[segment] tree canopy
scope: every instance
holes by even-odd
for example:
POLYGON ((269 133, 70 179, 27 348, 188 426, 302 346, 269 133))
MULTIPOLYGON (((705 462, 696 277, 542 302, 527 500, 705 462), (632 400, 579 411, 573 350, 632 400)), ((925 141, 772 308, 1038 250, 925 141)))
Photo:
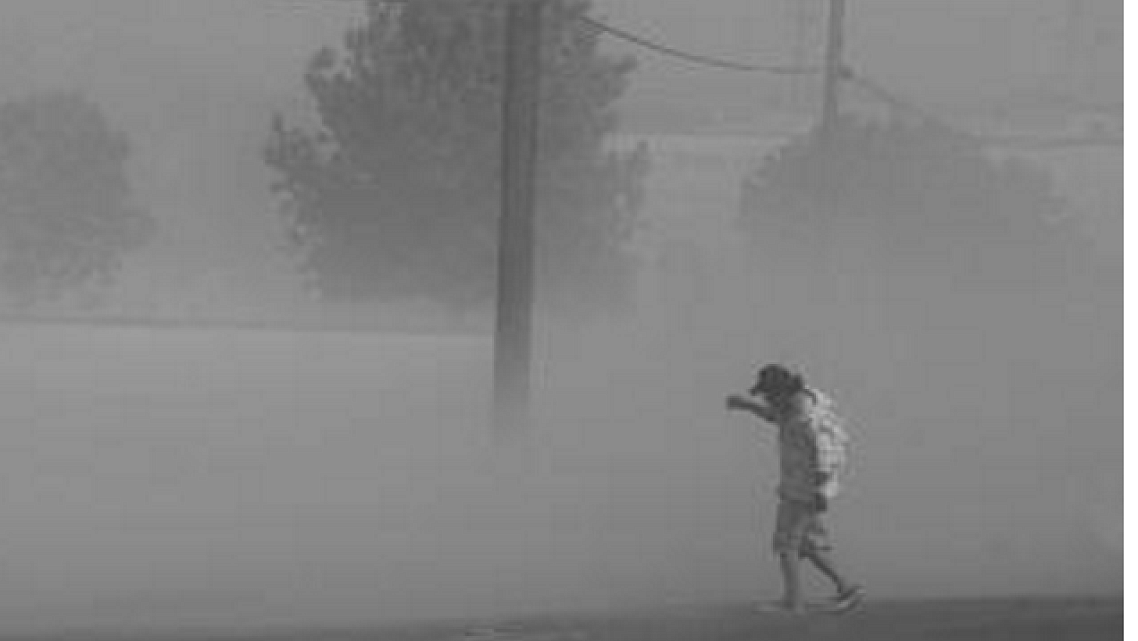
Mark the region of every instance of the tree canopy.
MULTIPOLYGON (((915 354, 931 345, 951 344, 960 355, 979 345, 978 336, 993 341, 985 357, 998 360, 1018 343, 1023 349, 1015 354, 1047 354, 1054 359, 1057 345, 1088 351, 1091 345, 1068 339, 1076 326, 1090 335, 1109 335, 1114 318, 1105 312, 1116 307, 1117 268, 1093 250, 1089 239, 1067 215, 1068 206, 1059 195, 1049 174, 1028 158, 985 148, 976 141, 931 124, 863 121, 846 118, 827 141, 813 131, 791 141, 767 158, 744 183, 739 226, 751 237, 762 289, 773 303, 767 314, 783 316, 783 323, 831 328, 829 338, 835 341, 832 319, 843 318, 852 323, 872 318, 889 326, 893 337, 915 354)), ((1066 354, 1070 363, 1086 356, 1066 354)))
MULTIPOLYGON (((329 298, 364 299, 429 298, 464 312, 488 303, 494 297, 499 204, 504 13, 498 3, 372 2, 362 23, 348 30, 340 49, 326 48, 313 56, 304 79, 317 108, 318 126, 302 127, 276 117, 264 157, 279 179, 275 186, 305 268, 321 295, 329 298)), ((612 151, 605 140, 617 125, 616 101, 624 91, 634 63, 599 52, 598 33, 575 18, 590 8, 589 0, 551 0, 544 15, 538 180, 537 275, 539 299, 561 311, 590 312, 620 304, 632 272, 625 244, 633 229, 646 157, 612 151)))
POLYGON ((131 147, 125 135, 113 130, 96 104, 75 93, 51 93, 0 104, 0 288, 12 304, 24 307, 80 290, 97 295, 114 277, 125 254, 143 245, 154 232, 154 219, 131 203, 131 191, 126 169, 131 147))

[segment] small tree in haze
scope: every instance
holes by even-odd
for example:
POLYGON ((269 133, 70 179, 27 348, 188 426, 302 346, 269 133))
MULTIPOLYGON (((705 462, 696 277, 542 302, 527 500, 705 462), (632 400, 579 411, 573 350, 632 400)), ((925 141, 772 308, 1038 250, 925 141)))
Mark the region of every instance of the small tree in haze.
POLYGON ((867 259, 863 264, 879 267, 881 277, 927 270, 932 279, 984 268, 988 259, 1002 267, 980 278, 995 278, 1013 273, 1042 276, 1040 269, 1065 265, 1068 260, 1060 255, 1076 249, 1069 227, 1059 224, 1067 208, 1056 193, 1049 175, 1023 159, 994 153, 971 138, 932 124, 882 123, 844 118, 826 142, 814 131, 793 140, 772 154, 744 183, 740 224, 767 258, 801 258, 814 267, 824 265, 856 239, 867 259))
POLYGON ((751 235, 775 238, 781 233, 814 233, 836 225, 869 226, 881 233, 910 232, 925 236, 964 230, 995 239, 1005 239, 1010 235, 1036 234, 1062 215, 1065 206, 1056 195, 1047 174, 1018 159, 999 159, 970 138, 931 124, 909 124, 896 120, 883 124, 846 118, 840 121, 830 140, 824 141, 816 130, 802 135, 777 150, 744 183, 740 223, 751 235))
MULTIPOLYGON (((389 299, 427 297, 463 312, 489 302, 494 297, 500 184, 501 103, 504 15, 500 3, 371 2, 364 22, 348 31, 341 50, 323 49, 310 62, 305 80, 317 107, 319 126, 305 129, 276 117, 265 157, 279 177, 276 187, 306 269, 321 294, 328 299, 389 299)), ((618 124, 613 104, 624 91, 633 62, 600 54, 597 33, 575 18, 590 8, 589 0, 551 0, 545 13, 538 191, 538 287, 546 302, 559 309, 590 312, 620 303, 632 272, 625 243, 632 231, 646 161, 643 154, 622 155, 606 148, 606 138, 618 124)))
MULTIPOLYGON (((761 285, 772 303, 769 314, 784 313, 788 322, 818 325, 816 336, 836 333, 832 319, 878 317, 913 336, 914 349, 952 335, 961 351, 976 343, 976 335, 999 336, 1001 345, 1043 336, 1056 343, 1075 329, 1077 316, 1103 330, 1112 319, 1100 311, 1114 305, 1116 268, 1095 252, 1057 193, 1051 175, 1022 156, 983 147, 977 140, 931 124, 879 123, 845 119, 826 142, 814 131, 789 142, 765 160, 744 184, 739 225, 752 239, 761 285)), ((1033 348, 1053 350, 1044 339, 1033 348)))
POLYGON ((24 307, 79 291, 96 295, 112 281, 125 254, 142 246, 152 236, 154 223, 150 216, 131 204, 129 184, 125 165, 131 151, 126 136, 112 129, 97 106, 76 93, 54 93, 11 102, 0 106, 0 287, 13 304, 24 307))

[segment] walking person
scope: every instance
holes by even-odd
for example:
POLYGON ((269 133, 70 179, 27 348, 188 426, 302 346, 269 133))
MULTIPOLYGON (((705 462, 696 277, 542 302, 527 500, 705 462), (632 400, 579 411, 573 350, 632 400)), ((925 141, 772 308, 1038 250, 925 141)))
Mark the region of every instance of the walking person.
POLYGON ((831 542, 822 517, 840 491, 839 475, 845 465, 847 437, 829 399, 819 391, 808 386, 803 377, 780 365, 768 365, 761 370, 749 395, 731 395, 727 401, 727 409, 749 412, 778 429, 780 461, 779 507, 773 547, 779 559, 785 593, 777 605, 799 615, 807 610, 800 579, 800 559, 807 559, 834 584, 835 594, 825 607, 835 611, 845 611, 857 606, 864 596, 864 589, 839 571, 833 558, 831 542))

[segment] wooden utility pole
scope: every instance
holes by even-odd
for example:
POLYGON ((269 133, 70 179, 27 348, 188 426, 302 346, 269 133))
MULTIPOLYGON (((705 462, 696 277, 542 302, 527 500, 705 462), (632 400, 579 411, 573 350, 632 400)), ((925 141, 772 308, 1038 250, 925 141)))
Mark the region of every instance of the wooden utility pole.
POLYGON ((530 415, 530 400, 534 271, 535 168, 537 159, 538 115, 540 81, 541 27, 544 0, 506 0, 505 65, 503 96, 501 201, 502 211, 499 223, 499 235, 494 376, 494 409, 497 430, 505 434, 514 434, 524 429, 530 415))
POLYGON ((827 139, 835 127, 839 112, 839 103, 841 86, 845 73, 845 68, 843 60, 845 8, 846 0, 829 0, 829 11, 823 80, 823 102, 820 128, 823 139, 827 139))
POLYGON ((841 168, 837 166, 834 141, 840 114, 839 104, 842 83, 846 72, 843 59, 845 7, 845 0, 829 0, 823 79, 822 109, 819 127, 821 158, 821 170, 820 208, 824 218, 813 227, 810 236, 811 251, 819 258, 812 269, 813 287, 823 296, 832 295, 841 267, 832 258, 838 254, 832 251, 837 221, 842 217, 841 199, 836 190, 839 181, 841 168))

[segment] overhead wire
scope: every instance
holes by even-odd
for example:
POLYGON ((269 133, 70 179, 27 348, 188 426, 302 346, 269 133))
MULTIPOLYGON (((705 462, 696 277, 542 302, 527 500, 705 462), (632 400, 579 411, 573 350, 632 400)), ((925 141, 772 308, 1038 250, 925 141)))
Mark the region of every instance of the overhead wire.
MULTIPOLYGON (((1119 146, 1123 144, 1121 138, 1108 135, 1072 136, 1040 136, 1027 134, 1003 135, 981 134, 965 130, 870 77, 846 67, 839 71, 840 79, 860 88, 896 111, 910 114, 927 123, 977 144, 1013 148, 1032 148, 1039 149, 1081 146, 1119 146)), ((813 66, 752 63, 726 59, 683 50, 611 25, 583 14, 577 17, 579 21, 607 35, 671 58, 682 60, 690 64, 730 71, 790 76, 816 75, 824 71, 819 67, 813 66)))
POLYGON ((1035 149, 1061 148, 1087 146, 1120 146, 1124 143, 1121 138, 1106 134, 1061 136, 1045 136, 1029 134, 1002 135, 984 134, 968 131, 949 122, 940 116, 867 76, 849 69, 844 69, 842 77, 898 112, 906 112, 931 125, 957 136, 983 146, 1008 148, 1035 149))
POLYGON ((583 14, 578 17, 579 21, 597 30, 619 39, 669 57, 675 58, 696 65, 740 72, 795 76, 821 73, 821 69, 817 67, 794 65, 766 64, 743 62, 694 53, 682 50, 610 25, 583 14))

